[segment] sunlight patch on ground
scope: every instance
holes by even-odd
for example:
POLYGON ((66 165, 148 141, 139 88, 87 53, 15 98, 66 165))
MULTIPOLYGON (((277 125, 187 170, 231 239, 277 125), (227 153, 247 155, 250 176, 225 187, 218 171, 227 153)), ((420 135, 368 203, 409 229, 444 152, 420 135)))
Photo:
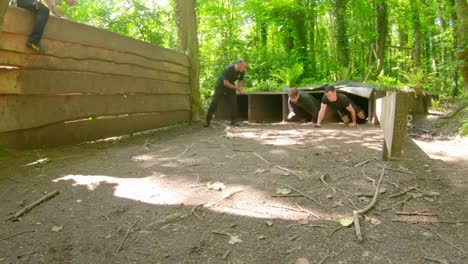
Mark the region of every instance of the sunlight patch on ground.
POLYGON ((411 139, 431 158, 434 159, 438 159, 449 162, 464 162, 468 165, 468 138, 463 139, 445 141, 435 140, 429 142, 415 139, 411 139))
POLYGON ((69 175, 53 180, 54 182, 67 181, 73 181, 72 186, 86 186, 89 191, 99 191, 100 185, 109 184, 114 186, 114 196, 157 205, 178 205, 182 204, 190 206, 213 204, 209 209, 218 212, 251 217, 271 219, 273 218, 289 220, 299 220, 303 219, 318 220, 332 220, 340 218, 345 216, 339 215, 326 215, 313 208, 305 208, 317 216, 313 216, 303 211, 294 205, 279 199, 270 197, 271 194, 265 192, 248 186, 236 185, 227 186, 223 191, 208 190, 207 186, 182 177, 169 177, 163 174, 154 173, 154 175, 142 178, 122 178, 100 175, 69 175), (218 200, 236 190, 242 190, 228 198, 218 200))

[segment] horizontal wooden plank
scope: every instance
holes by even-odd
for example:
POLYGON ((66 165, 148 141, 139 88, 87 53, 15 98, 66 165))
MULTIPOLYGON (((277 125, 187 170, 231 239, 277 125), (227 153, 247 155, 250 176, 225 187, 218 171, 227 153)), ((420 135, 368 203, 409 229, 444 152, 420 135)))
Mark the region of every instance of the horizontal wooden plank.
POLYGON ((189 96, 185 95, 162 94, 158 95, 145 95, 136 94, 132 95, 72 95, 54 96, 34 95, 30 96, 0 95, 0 132, 12 131, 37 127, 55 123, 80 119, 90 117, 138 113, 162 112, 184 110, 190 111, 190 103, 189 96))
MULTIPOLYGON (((140 56, 115 50, 86 46, 79 44, 48 39, 44 39, 40 42, 44 50, 42 53, 55 57, 62 58, 70 58, 80 60, 94 60, 115 63, 132 65, 167 72, 178 73, 186 76, 189 74, 186 66, 140 56)), ((0 34, 0 50, 11 51, 19 53, 32 53, 25 45, 28 35, 20 35, 13 33, 4 32, 0 34)), ((159 50, 155 50, 155 55, 156 55, 159 50)))
POLYGON ((79 93, 112 94, 146 93, 155 94, 190 94, 190 88, 188 83, 182 83, 144 78, 138 78, 123 76, 82 72, 62 71, 36 70, 0 70, 0 94, 22 94, 26 95, 41 94, 58 94, 79 93))
MULTIPOLYGON (((175 63, 188 67, 189 63, 186 55, 179 52, 163 48, 118 34, 64 19, 50 16, 43 37, 45 39, 52 39, 89 46, 98 47, 130 53, 138 54, 138 55, 154 59, 175 63)), ((6 14, 3 28, 5 32, 16 33, 24 35, 29 35, 31 31, 33 22, 33 17, 32 13, 21 8, 9 7, 6 14)))
POLYGON ((0 133, 0 145, 4 145, 17 148, 38 148, 47 147, 84 142, 93 140, 122 135, 159 128, 180 123, 188 122, 190 117, 190 113, 186 111, 174 111, 172 112, 167 112, 143 114, 115 117, 117 118, 96 119, 79 122, 61 123, 51 125, 38 128, 12 132, 8 132, 0 133))
POLYGON ((15 66, 21 68, 46 69, 49 70, 62 70, 80 72, 89 72, 111 74, 115 75, 137 77, 188 83, 188 76, 180 74, 165 72, 128 64, 119 64, 95 60, 78 60, 71 58, 61 58, 40 54, 25 54, 8 51, 0 51, 0 65, 15 66))

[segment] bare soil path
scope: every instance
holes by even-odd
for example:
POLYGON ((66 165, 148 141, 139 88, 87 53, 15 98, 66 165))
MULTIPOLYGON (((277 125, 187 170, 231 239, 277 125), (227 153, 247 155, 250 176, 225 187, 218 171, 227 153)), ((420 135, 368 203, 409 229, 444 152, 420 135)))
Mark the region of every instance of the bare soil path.
POLYGON ((468 166, 465 153, 461 152, 458 159, 436 160, 429 157, 412 140, 408 140, 404 159, 385 162, 381 161, 382 134, 378 127, 366 125, 351 130, 339 124, 329 124, 319 129, 300 124, 245 124, 240 127, 230 127, 216 122, 212 128, 205 129, 198 125, 177 127, 125 138, 33 151, 12 151, 0 157, 0 263, 343 263, 468 263, 468 166), (353 210, 365 208, 371 201, 375 184, 384 167, 385 173, 377 203, 361 220, 362 242, 357 240, 353 226, 344 226, 338 221, 351 219, 353 210), (4 221, 23 208, 55 189, 60 194, 36 206, 15 221, 4 221), (43 164, 26 165, 47 157, 43 164))

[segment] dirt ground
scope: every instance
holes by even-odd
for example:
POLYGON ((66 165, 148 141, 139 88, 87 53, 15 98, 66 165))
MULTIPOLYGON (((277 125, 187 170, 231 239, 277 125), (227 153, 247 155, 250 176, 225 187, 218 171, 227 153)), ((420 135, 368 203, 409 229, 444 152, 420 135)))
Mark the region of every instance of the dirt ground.
POLYGON ((455 152, 435 141, 413 133, 415 140, 408 140, 402 160, 381 161, 382 135, 378 126, 363 125, 351 130, 340 124, 328 124, 319 129, 303 124, 244 124, 240 127, 230 127, 218 121, 211 128, 204 128, 199 124, 164 129, 145 134, 90 143, 31 151, 7 151, 0 158, 0 217, 5 220, 0 226, 0 263, 313 263, 468 263, 468 141, 442 141, 460 152, 455 152), (384 174, 376 204, 360 220, 363 241, 358 241, 354 226, 344 226, 354 210, 364 208, 371 203, 377 182, 384 168, 384 174), (6 219, 54 189, 61 193, 16 219, 6 219), (49 159, 42 164, 29 164, 44 158, 49 159), (422 150, 432 151, 433 159, 422 150))

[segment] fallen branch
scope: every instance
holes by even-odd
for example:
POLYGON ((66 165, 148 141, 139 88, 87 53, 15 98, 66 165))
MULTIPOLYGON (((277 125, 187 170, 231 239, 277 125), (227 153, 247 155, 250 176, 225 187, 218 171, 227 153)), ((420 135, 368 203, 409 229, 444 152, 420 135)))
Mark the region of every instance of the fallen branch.
POLYGON ((385 173, 385 168, 383 168, 380 176, 376 186, 374 196, 370 204, 364 208, 360 210, 354 210, 353 213, 353 222, 355 227, 355 231, 358 239, 360 241, 362 241, 362 236, 360 228, 359 220, 359 216, 365 213, 371 209, 375 204, 377 200, 379 193, 380 186, 385 173))
POLYGON ((407 170, 402 170, 389 167, 383 166, 376 165, 378 166, 377 167, 384 169, 393 171, 401 173, 415 174, 414 172, 407 170))
POLYGON ((223 254, 222 258, 223 260, 227 259, 228 256, 231 251, 231 249, 229 249, 223 254))
POLYGON ((205 204, 205 205, 203 206, 207 208, 212 207, 218 204, 224 200, 227 199, 235 194, 243 191, 243 189, 239 189, 231 192, 222 196, 214 202, 205 204))
POLYGON ((195 145, 193 143, 189 146, 187 146, 185 150, 177 156, 175 157, 178 158, 179 158, 183 155, 191 148, 195 145))
POLYGON ((211 232, 218 235, 229 236, 233 236, 231 234, 219 231, 213 230, 211 232))
POLYGON ((325 262, 325 261, 329 256, 329 249, 327 249, 327 253, 326 254, 318 263, 319 264, 321 264, 325 262))
POLYGON ((296 203, 295 205, 304 212, 305 212, 317 218, 318 219, 320 219, 320 217, 308 210, 302 207, 296 203))
POLYGON ((301 194, 306 197, 310 199, 316 203, 321 206, 321 205, 317 200, 310 196, 294 188, 287 185, 285 187, 289 188, 289 189, 293 190, 298 193, 301 194))
POLYGON ((416 189, 416 186, 412 186, 410 187, 406 190, 399 193, 394 194, 389 196, 389 198, 393 198, 404 195, 405 194, 411 191, 416 189))
POLYGON ((334 188, 326 182, 325 177, 329 174, 322 174, 320 177, 321 182, 324 184, 334 192, 332 193, 335 193, 336 195, 337 192, 335 188, 334 188))
POLYGON ((131 230, 141 219, 137 219, 129 228, 126 233, 119 246, 116 252, 117 255, 120 251, 120 250, 128 236, 131 230))
POLYGON ((393 222, 400 222, 414 224, 434 224, 439 223, 450 224, 454 224, 467 223, 468 221, 468 220, 451 221, 439 220, 414 220, 396 219, 392 219, 393 222))
POLYGON ((445 260, 440 260, 435 258, 431 258, 426 256, 423 258, 426 260, 428 260, 444 264, 448 264, 449 263, 445 260))
POLYGON ((303 195, 301 194, 290 194, 286 195, 271 195, 271 197, 303 197, 303 195))
POLYGON ((0 237, 0 241, 6 240, 6 239, 10 238, 26 233, 31 233, 36 231, 34 230, 27 230, 29 231, 24 231, 11 235, 1 238, 0 237))
POLYGON ((454 248, 458 250, 464 254, 465 257, 467 253, 465 251, 449 242, 449 241, 443 238, 440 234, 436 233, 435 233, 438 237, 448 244, 454 248))
POLYGON ((270 164, 270 162, 264 158, 259 154, 255 152, 252 153, 267 164, 270 164))
POLYGON ((437 214, 433 213, 414 212, 408 212, 399 211, 395 212, 395 214, 400 215, 413 216, 411 215, 426 216, 437 216, 437 214))
POLYGON ((381 211, 385 211, 394 207, 398 205, 403 204, 413 199, 413 196, 409 196, 407 197, 403 200, 391 205, 391 206, 381 209, 381 211))
POLYGON ((303 178, 294 172, 288 169, 277 165, 278 166, 274 166, 279 169, 287 172, 297 177, 301 180, 303 180, 303 178))
POLYGON ((354 165, 353 167, 355 167, 355 168, 360 166, 366 164, 372 160, 370 159, 363 161, 354 165))
POLYGON ((17 219, 31 210, 35 207, 44 202, 59 194, 59 191, 56 190, 43 196, 39 199, 32 203, 28 205, 19 211, 9 218, 6 220, 15 220, 17 219))

